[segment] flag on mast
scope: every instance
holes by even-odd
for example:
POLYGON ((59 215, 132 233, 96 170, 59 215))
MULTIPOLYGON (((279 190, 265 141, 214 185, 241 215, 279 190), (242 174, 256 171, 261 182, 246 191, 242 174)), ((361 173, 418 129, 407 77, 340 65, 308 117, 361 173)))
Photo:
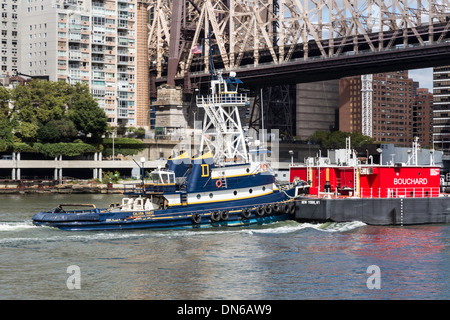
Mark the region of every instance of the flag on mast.
POLYGON ((198 45, 194 46, 191 50, 192 54, 202 54, 202 47, 201 45, 198 45))

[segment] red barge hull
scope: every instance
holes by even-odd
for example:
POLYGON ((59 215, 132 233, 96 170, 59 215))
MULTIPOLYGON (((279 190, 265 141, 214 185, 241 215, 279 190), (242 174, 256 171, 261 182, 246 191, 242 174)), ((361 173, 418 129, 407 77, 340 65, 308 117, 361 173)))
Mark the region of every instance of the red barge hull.
POLYGON ((408 166, 399 164, 390 166, 370 165, 346 166, 331 165, 321 166, 290 166, 290 181, 300 181, 306 197, 297 201, 295 217, 297 221, 322 222, 328 221, 337 222, 359 221, 372 225, 411 225, 437 223, 450 223, 450 199, 447 194, 440 193, 440 167, 434 166, 408 166))
POLYGON ((329 194, 337 196, 352 196, 360 198, 399 198, 440 197, 440 168, 436 166, 366 166, 362 165, 357 167, 345 166, 332 166, 320 167, 292 166, 290 169, 290 182, 299 179, 308 183, 309 187, 309 195, 314 196, 329 194))

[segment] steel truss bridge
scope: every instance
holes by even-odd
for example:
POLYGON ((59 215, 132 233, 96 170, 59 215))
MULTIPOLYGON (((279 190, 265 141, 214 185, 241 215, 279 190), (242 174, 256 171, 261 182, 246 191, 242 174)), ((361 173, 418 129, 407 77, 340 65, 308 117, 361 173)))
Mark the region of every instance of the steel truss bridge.
POLYGON ((450 64, 450 0, 251 0, 141 0, 140 4, 146 6, 148 14, 148 54, 152 87, 163 83, 182 85, 186 94, 210 79, 211 57, 215 68, 224 72, 235 71, 248 87, 255 88, 274 86, 333 79, 353 75, 429 67, 450 64))

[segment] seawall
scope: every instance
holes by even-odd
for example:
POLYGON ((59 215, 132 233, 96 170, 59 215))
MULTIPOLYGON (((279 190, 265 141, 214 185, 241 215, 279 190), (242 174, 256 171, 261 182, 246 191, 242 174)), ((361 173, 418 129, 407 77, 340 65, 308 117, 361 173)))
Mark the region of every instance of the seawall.
POLYGON ((92 194, 109 193, 113 194, 120 193, 123 189, 123 184, 100 184, 92 182, 74 183, 59 183, 53 180, 0 180, 0 194, 22 194, 49 193, 70 194, 74 193, 83 194, 92 194))

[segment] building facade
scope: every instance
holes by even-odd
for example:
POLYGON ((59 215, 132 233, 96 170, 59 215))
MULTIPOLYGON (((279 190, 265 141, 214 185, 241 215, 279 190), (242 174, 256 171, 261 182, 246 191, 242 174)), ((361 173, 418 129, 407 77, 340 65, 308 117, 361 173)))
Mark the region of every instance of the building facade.
POLYGON ((434 107, 433 100, 433 93, 429 92, 428 88, 417 88, 415 92, 413 108, 413 136, 419 137, 420 144, 423 146, 432 147, 433 145, 433 111, 434 107))
POLYGON ((433 135, 436 148, 443 151, 443 159, 448 171, 448 167, 450 167, 450 66, 444 66, 442 67, 435 67, 433 71, 433 105, 434 103, 433 118, 434 128, 433 135))
MULTIPOLYGON (((371 114, 372 136, 375 141, 396 144, 402 146, 411 146, 414 136, 418 136, 422 145, 427 146, 432 145, 432 137, 433 123, 431 114, 433 109, 432 96, 427 89, 418 89, 419 84, 408 77, 408 70, 388 73, 374 74, 371 81, 372 89, 372 110, 371 114)), ((340 79, 339 127, 341 131, 350 132, 362 132, 363 117, 362 76, 357 76, 340 79)))
POLYGON ((145 89, 145 83, 137 86, 137 75, 143 61, 137 63, 138 11, 137 0, 126 1, 116 0, 27 0, 21 2, 19 13, 21 55, 19 72, 35 77, 48 76, 51 81, 66 81, 73 84, 79 82, 87 84, 93 95, 105 112, 111 125, 146 126, 148 121, 142 114, 149 112, 137 109, 149 109, 148 99, 140 99, 137 106, 139 91, 145 89))
POLYGON ((16 0, 3 0, 0 7, 1 17, 1 23, 0 27, 1 35, 1 50, 0 73, 0 77, 3 78, 14 75, 18 71, 19 49, 19 23, 18 14, 20 1, 16 0))
POLYGON ((302 140, 306 140, 318 130, 325 131, 331 131, 339 129, 336 126, 338 122, 337 118, 339 102, 339 80, 332 80, 328 81, 324 81, 308 83, 296 84, 296 136, 302 140))

